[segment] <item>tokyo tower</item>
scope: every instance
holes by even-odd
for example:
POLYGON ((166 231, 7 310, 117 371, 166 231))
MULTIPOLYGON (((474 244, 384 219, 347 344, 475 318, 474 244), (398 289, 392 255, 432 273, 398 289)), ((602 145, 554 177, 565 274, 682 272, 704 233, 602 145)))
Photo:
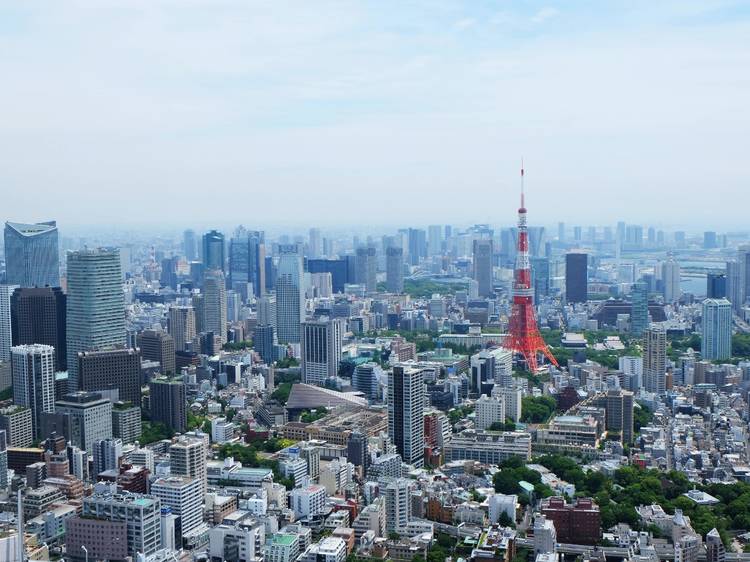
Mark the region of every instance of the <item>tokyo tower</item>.
POLYGON ((533 289, 531 285, 531 273, 529 255, 529 247, 526 212, 524 201, 524 171, 522 163, 521 174, 521 205, 518 211, 518 245, 514 276, 512 309, 509 327, 509 334, 504 344, 505 347, 523 356, 528 370, 533 373, 538 369, 538 354, 543 354, 554 366, 559 366, 556 360, 540 334, 537 324, 533 300, 533 289))

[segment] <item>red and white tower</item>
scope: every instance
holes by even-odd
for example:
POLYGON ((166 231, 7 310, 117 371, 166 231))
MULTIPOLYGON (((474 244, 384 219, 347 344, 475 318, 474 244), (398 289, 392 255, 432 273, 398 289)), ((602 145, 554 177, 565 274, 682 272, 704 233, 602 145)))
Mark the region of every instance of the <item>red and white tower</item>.
POLYGON ((518 244, 513 287, 513 301, 509 329, 509 334, 504 346, 523 356, 528 370, 533 373, 538 369, 538 354, 542 354, 557 367, 558 364, 542 337, 538 329, 533 301, 533 290, 531 282, 531 270, 530 266, 526 211, 524 200, 524 171, 522 163, 521 174, 521 205, 518 211, 518 244))

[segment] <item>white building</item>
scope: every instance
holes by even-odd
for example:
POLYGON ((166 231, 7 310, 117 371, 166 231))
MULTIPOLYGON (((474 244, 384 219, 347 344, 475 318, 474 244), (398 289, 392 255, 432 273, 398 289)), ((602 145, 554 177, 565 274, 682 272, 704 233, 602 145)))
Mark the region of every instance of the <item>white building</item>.
POLYGON ((547 553, 555 553, 557 540, 555 527, 553 521, 547 519, 542 515, 537 515, 534 522, 534 551, 535 555, 547 553))
POLYGON ((731 358, 732 305, 726 298, 720 299, 707 299, 703 301, 702 338, 701 352, 703 360, 722 360, 731 358))
POLYGON ((264 550, 265 558, 265 562, 295 562, 299 554, 300 546, 300 540, 298 535, 290 533, 275 533, 266 544, 264 550))
POLYGON ((159 498, 163 506, 171 507, 173 514, 179 517, 183 536, 200 526, 203 522, 203 511, 204 499, 201 483, 199 479, 180 476, 171 476, 167 478, 161 478, 152 483, 150 492, 152 496, 159 498))
POLYGON ((327 537, 315 544, 310 545, 298 559, 298 562, 344 562, 347 556, 347 548, 344 540, 336 537, 327 537))
POLYGON ((388 532, 399 532, 399 530, 407 526, 411 518, 411 493, 414 487, 414 482, 404 478, 399 478, 388 483, 385 489, 386 509, 386 528, 388 532))
POLYGON ((498 395, 493 392, 493 396, 489 397, 483 393, 475 404, 475 427, 482 430, 487 429, 495 423, 504 423, 506 416, 505 403, 502 395, 498 395))
POLYGON ((212 559, 224 559, 226 547, 230 545, 237 550, 237 562, 252 562, 262 559, 265 545, 265 525, 255 520, 240 522, 234 525, 223 524, 212 527, 209 531, 209 552, 212 559))
POLYGON ((212 437, 212 442, 221 444, 233 440, 235 426, 233 423, 228 421, 226 417, 217 417, 211 421, 212 437))
POLYGON ((323 512, 327 495, 324 487, 319 485, 310 485, 303 488, 296 488, 290 492, 290 506, 298 518, 304 518, 318 515, 323 512))
POLYGON ((29 408, 32 413, 32 424, 35 438, 40 436, 42 413, 55 413, 55 370, 54 347, 46 345, 33 344, 11 347, 12 364, 13 396, 15 405, 29 408))
POLYGON ((0 285, 0 362, 9 361, 11 356, 12 338, 11 315, 11 297, 13 293, 20 286, 16 285, 0 285))
POLYGON ((502 513, 504 513, 511 521, 515 521, 516 513, 516 508, 518 501, 518 497, 515 495, 495 494, 488 497, 489 513, 490 523, 497 524, 502 513))
POLYGON ((170 445, 170 464, 171 474, 175 476, 182 476, 198 480, 201 486, 201 494, 205 495, 207 484, 207 445, 204 439, 196 437, 184 437, 170 445))

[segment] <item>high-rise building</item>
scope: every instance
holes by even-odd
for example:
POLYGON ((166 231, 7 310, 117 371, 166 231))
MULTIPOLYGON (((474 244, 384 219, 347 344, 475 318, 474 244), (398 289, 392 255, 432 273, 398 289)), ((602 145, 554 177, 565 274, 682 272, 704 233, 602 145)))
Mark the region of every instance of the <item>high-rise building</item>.
POLYGON ((737 258, 739 281, 739 299, 741 302, 737 308, 741 308, 748 300, 750 296, 750 244, 744 244, 739 246, 737 253, 737 258))
POLYGON ((102 350, 125 344, 125 307, 119 249, 95 249, 70 252, 67 259, 67 362, 70 388, 74 391, 79 389, 78 372, 78 356, 81 351, 102 350))
POLYGON ((91 496, 83 498, 82 517, 88 519, 95 519, 106 521, 126 522, 127 552, 132 559, 137 559, 139 555, 150 556, 161 548, 160 514, 161 510, 161 503, 159 499, 153 496, 146 496, 128 493, 118 493, 116 484, 103 490, 98 490, 91 496))
POLYGON ((725 562, 726 558, 726 551, 720 534, 716 528, 714 528, 706 534, 706 562, 725 562))
POLYGON ((377 263, 376 248, 371 245, 366 247, 361 247, 356 249, 356 282, 364 286, 367 292, 374 293, 377 289, 377 263))
POLYGON ((545 257, 537 257, 530 259, 532 279, 532 285, 534 292, 534 303, 537 304, 541 301, 542 297, 548 296, 550 292, 550 265, 549 258, 545 257))
POLYGON ((19 285, 0 285, 0 362, 6 362, 10 360, 11 354, 11 347, 13 346, 12 329, 12 311, 11 302, 12 296, 19 285))
POLYGON ((566 295, 566 302, 571 303, 582 303, 588 301, 588 254, 581 252, 571 252, 566 254, 566 269, 565 273, 566 295))
POLYGON ((141 351, 142 359, 159 362, 161 366, 161 372, 166 375, 175 374, 175 353, 176 349, 175 342, 171 335, 163 331, 151 330, 145 330, 137 335, 137 344, 141 351))
POLYGON ((727 275, 722 273, 713 273, 709 272, 707 275, 706 297, 714 299, 728 298, 727 287, 727 275))
POLYGON ((697 562, 700 549, 700 537, 694 533, 688 533, 676 538, 674 545, 674 562, 697 562))
POLYGON ((4 236, 6 268, 6 282, 24 287, 43 287, 47 286, 56 287, 60 286, 58 230, 55 221, 36 224, 29 224, 9 222, 5 222, 4 236))
POLYGON ((44 413, 53 413, 55 409, 55 388, 54 347, 40 344, 31 344, 11 347, 11 355, 14 404, 31 409, 32 415, 32 424, 35 437, 40 437, 40 431, 42 424, 42 417, 44 413))
POLYGON ((388 433, 398 452, 404 461, 417 467, 422 467, 424 463, 424 424, 423 420, 425 399, 424 374, 421 369, 395 364, 388 376, 388 433))
POLYGON ((189 263, 195 261, 199 258, 198 253, 198 245, 196 235, 194 231, 190 229, 186 229, 183 234, 183 251, 185 258, 189 263))
POLYGON ((731 260, 726 262, 726 297, 732 304, 734 312, 740 313, 745 300, 742 296, 742 291, 740 269, 740 263, 736 260, 731 260))
POLYGON ((201 331, 206 332, 211 332, 216 336, 220 337, 222 345, 227 342, 227 319, 226 290, 224 276, 220 270, 215 269, 204 273, 202 308, 202 324, 201 331))
POLYGON ((55 404, 55 414, 69 416, 70 435, 68 440, 71 444, 92 453, 95 442, 109 438, 113 436, 112 423, 112 403, 107 398, 103 398, 101 394, 92 392, 80 391, 62 396, 55 404))
POLYGON ((122 456, 122 450, 123 444, 121 439, 109 437, 95 442, 90 446, 93 450, 93 476, 96 477, 103 472, 106 471, 119 469, 120 463, 122 456))
POLYGON ((208 453, 205 440, 189 437, 183 437, 170 446, 170 469, 172 475, 181 476, 199 480, 202 492, 205 495, 207 486, 207 455, 208 453))
POLYGON ((680 288, 680 283, 681 277, 679 264, 670 256, 668 260, 661 265, 661 274, 664 299, 665 303, 673 303, 679 300, 681 291, 680 288))
POLYGON ((184 432, 187 426, 186 395, 185 385, 182 380, 162 377, 154 379, 149 383, 150 395, 150 412, 152 421, 163 423, 174 431, 180 433, 184 432))
POLYGON ((354 281, 354 275, 349 275, 348 260, 343 259, 308 259, 306 263, 307 271, 311 273, 331 273, 332 286, 334 293, 343 293, 346 284, 354 281))
POLYGON ((196 335, 196 324, 195 309, 191 306, 177 306, 175 305, 170 307, 168 317, 168 326, 169 332, 174 341, 175 351, 186 351, 196 335))
POLYGON ((505 422, 506 415, 505 406, 505 402, 502 395, 494 394, 490 397, 484 394, 480 396, 475 405, 476 421, 476 428, 481 430, 490 428, 495 423, 501 423, 505 422))
POLYGON ((357 429, 351 433, 347 443, 347 451, 346 456, 348 461, 358 468, 362 466, 362 475, 366 474, 369 466, 370 458, 368 448, 368 435, 357 429))
POLYGON ((490 296, 493 291, 493 269, 492 265, 493 253, 493 241, 489 239, 474 240, 473 247, 473 279, 478 283, 479 296, 484 297, 490 296))
POLYGON ((202 245, 203 251, 203 263, 205 270, 217 270, 225 271, 225 239, 224 234, 212 229, 211 231, 203 235, 202 245))
POLYGON ((705 231, 704 234, 703 249, 711 249, 719 247, 717 241, 717 236, 716 232, 712 231, 705 231))
POLYGON ((732 351, 731 347, 732 317, 731 303, 726 299, 705 299, 703 303, 702 334, 701 354, 704 360, 722 360, 730 358, 732 351))
POLYGON ((298 245, 279 245, 280 256, 278 266, 278 273, 276 284, 277 336, 280 343, 300 343, 301 323, 304 318, 305 302, 302 283, 303 277, 303 263, 301 254, 298 245))
POLYGON ((140 439, 142 432, 141 409, 137 406, 135 406, 128 402, 118 401, 112 406, 112 435, 121 439, 123 443, 128 444, 140 439))
POLYGON ((666 389, 666 330, 662 324, 651 324, 645 331, 643 335, 643 362, 644 384, 646 391, 657 394, 663 394, 666 389))
POLYGON ((648 326, 649 322, 648 295, 648 287, 646 283, 642 282, 638 282, 633 285, 631 291, 631 299, 632 303, 630 319, 630 331, 634 336, 639 337, 642 335, 648 326))
POLYGON ((253 293, 257 298, 265 294, 265 234, 260 231, 248 231, 241 227, 230 240, 229 253, 229 286, 233 287, 238 283, 251 283, 253 287, 253 293))
POLYGON ((632 442, 634 429, 633 422, 634 397, 633 393, 625 390, 609 390, 606 397, 606 430, 620 432, 622 443, 628 445, 632 442))
POLYGON ((307 254, 309 258, 317 258, 321 256, 321 252, 322 248, 321 243, 321 234, 319 228, 309 228, 308 254, 307 254))
POLYGON ((428 228, 428 252, 430 256, 438 256, 442 254, 442 225, 430 225, 428 228))
POLYGON ((30 447, 33 441, 33 429, 32 412, 30 408, 17 405, 13 405, 0 409, 0 428, 6 432, 7 440, 9 446, 15 448, 23 448, 30 447))
POLYGON ((418 265, 421 259, 427 256, 427 251, 426 234, 424 230, 419 229, 409 228, 407 232, 409 259, 409 263, 412 265, 418 265))
POLYGON ((42 288, 21 288, 16 290, 11 297, 11 322, 13 345, 21 345, 37 343, 55 347, 56 371, 65 371, 67 367, 66 334, 66 296, 59 287, 44 287, 42 288))
POLYGON ((398 294, 402 293, 404 288, 403 273, 404 264, 403 253, 403 248, 391 246, 386 249, 386 288, 388 292, 398 294))
POLYGON ((336 376, 342 356, 343 334, 345 330, 344 319, 322 317, 321 318, 308 320, 302 323, 301 362, 302 381, 307 384, 312 384, 322 386, 325 380, 336 376))
POLYGON ((352 378, 352 386, 356 391, 361 392, 370 400, 376 400, 382 397, 378 380, 378 374, 383 372, 376 362, 367 362, 356 366, 352 378))
POLYGON ((77 370, 79 374, 77 390, 93 391, 93 392, 117 389, 119 393, 119 399, 130 402, 137 406, 141 406, 141 382, 142 378, 141 365, 141 351, 136 348, 122 348, 103 351, 90 351, 78 353, 77 370))
POLYGON ((389 533, 392 532, 398 533, 403 531, 408 525, 411 519, 412 511, 411 494, 414 488, 414 481, 404 478, 397 478, 388 483, 385 490, 386 518, 386 528, 389 533))
POLYGON ((277 359, 275 355, 275 347, 277 344, 276 333, 273 325, 258 325, 255 330, 254 334, 253 347, 260 355, 264 363, 270 365, 277 359))

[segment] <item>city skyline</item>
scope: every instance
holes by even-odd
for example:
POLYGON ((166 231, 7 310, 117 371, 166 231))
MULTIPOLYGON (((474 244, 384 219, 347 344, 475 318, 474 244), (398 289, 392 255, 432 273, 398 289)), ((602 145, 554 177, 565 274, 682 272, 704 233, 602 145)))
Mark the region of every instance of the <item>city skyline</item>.
MULTIPOLYGON (((9 220, 57 220, 63 225, 210 223, 196 197, 210 193, 237 204, 219 207, 214 220, 245 223, 248 210, 262 206, 262 224, 357 224, 357 208, 365 195, 400 204, 418 222, 512 222, 518 189, 517 172, 522 155, 527 160, 529 205, 535 209, 536 223, 585 222, 594 208, 599 222, 705 223, 704 228, 743 226, 741 198, 750 178, 742 153, 749 122, 744 106, 750 88, 734 71, 749 55, 750 9, 740 2, 609 3, 598 9, 544 3, 463 5, 457 2, 417 3, 384 9, 371 3, 296 5, 248 5, 230 1, 219 4, 186 3, 176 15, 168 2, 78 4, 74 10, 61 6, 6 5, 0 8, 0 38, 11 57, 0 57, 0 70, 12 77, 0 97, 9 110, 0 139, 5 156, 4 193, 9 208, 34 207, 9 220), (665 218, 666 208, 680 211, 665 218)), ((368 224, 394 224, 393 205, 367 205, 368 224)))

